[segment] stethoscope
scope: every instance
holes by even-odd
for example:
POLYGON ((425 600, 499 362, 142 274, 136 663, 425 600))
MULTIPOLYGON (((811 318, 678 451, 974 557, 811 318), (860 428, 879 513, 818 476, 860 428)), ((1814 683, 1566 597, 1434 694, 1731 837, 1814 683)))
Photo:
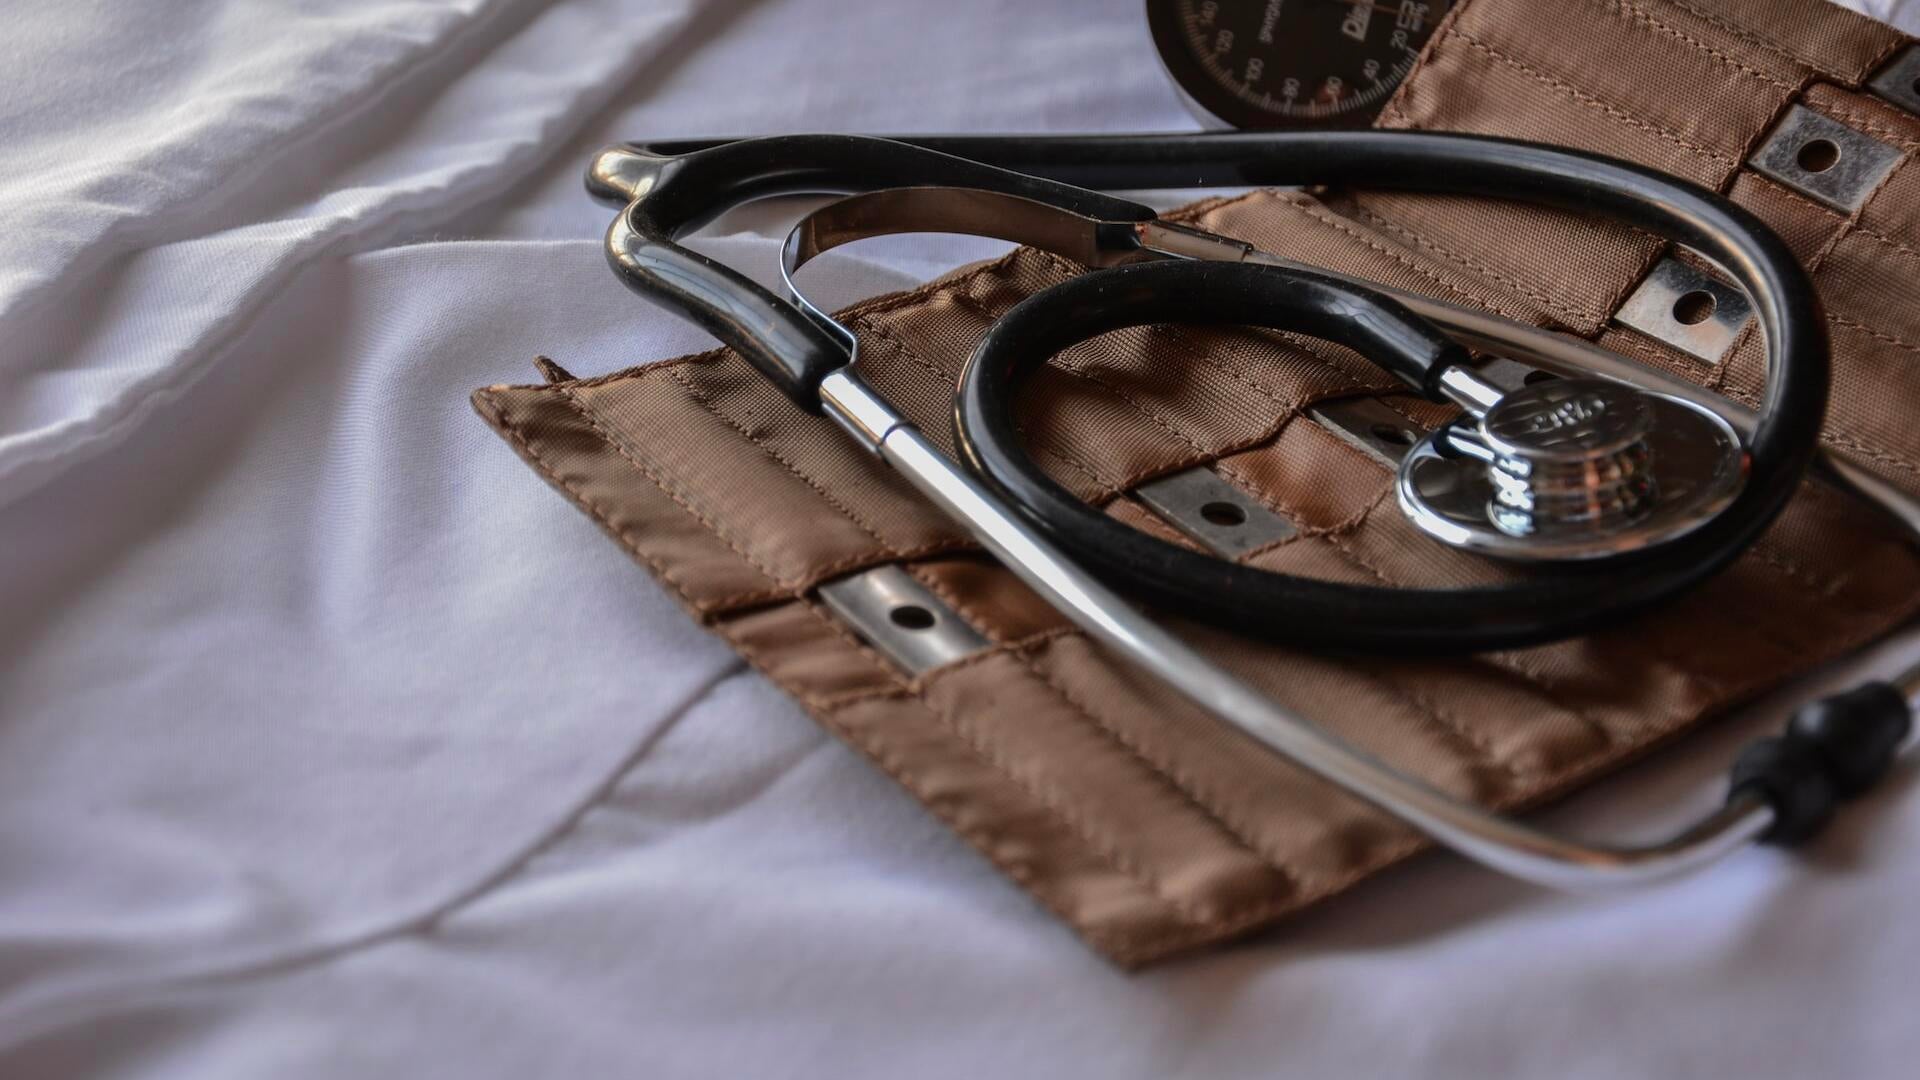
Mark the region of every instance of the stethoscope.
POLYGON ((895 469, 1089 635, 1272 751, 1488 866, 1534 883, 1579 889, 1664 878, 1702 866, 1750 842, 1799 843, 1888 770, 1912 731, 1920 667, 1800 707, 1783 734, 1754 742, 1737 759, 1726 804, 1667 841, 1635 848, 1582 844, 1489 812, 1391 768, 1261 695, 1141 613, 1116 592, 1290 645, 1360 651, 1468 651, 1539 643, 1580 634, 1656 605, 1725 568, 1773 521, 1811 466, 1887 510, 1920 538, 1920 503, 1818 446, 1830 368, 1824 317, 1810 282, 1782 241, 1750 214, 1716 194, 1625 162, 1527 143, 1453 134, 1370 132, 892 139, 830 135, 612 146, 595 157, 586 181, 593 196, 624 207, 605 237, 611 266, 637 292, 686 316, 735 349, 800 408, 825 415, 895 469), (1449 591, 1378 589, 1281 576, 1184 548, 1127 528, 1055 484, 1026 453, 1012 419, 1020 382, 1059 351, 1111 329, 1167 322, 1241 324, 1315 336, 1355 349, 1425 397, 1463 408, 1403 458, 1394 490, 1402 512, 1429 537, 1461 549, 1540 564, 1516 584, 1449 591), (1229 238, 1158 219, 1151 208, 1075 184, 1135 190, 1184 186, 1366 185, 1525 200, 1604 216, 1664 236, 1709 258, 1746 289, 1767 346, 1767 384, 1758 413, 1580 340, 1441 301, 1295 263, 1229 238), (905 232, 964 232, 1035 245, 1095 269, 1018 303, 981 339, 960 377, 954 423, 965 466, 948 459, 861 376, 856 335, 804 298, 793 275, 816 254, 866 237, 905 232), (854 193, 804 218, 784 247, 785 299, 675 241, 730 208, 756 198, 795 193, 854 193), (1558 377, 1502 387, 1476 368, 1469 347, 1527 361, 1558 377))

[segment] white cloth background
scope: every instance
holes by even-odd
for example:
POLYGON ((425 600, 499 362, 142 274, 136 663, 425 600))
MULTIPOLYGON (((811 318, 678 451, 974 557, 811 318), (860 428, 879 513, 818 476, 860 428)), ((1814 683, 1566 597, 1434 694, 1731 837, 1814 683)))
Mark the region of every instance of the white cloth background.
MULTIPOLYGON (((914 804, 692 625, 638 567, 544 485, 467 408, 471 387, 530 378, 536 351, 587 374, 704 346, 700 333, 628 295, 605 270, 597 245, 609 215, 579 192, 590 149, 616 138, 793 131, 1148 130, 1191 126, 1157 68, 1136 2, 518 1, 126 4, 12 0, 0 26, 0 694, 0 1075, 11 1077, 926 1075, 1913 1075, 1910 965, 1920 946, 1907 899, 1920 890, 1920 795, 1909 774, 1844 819, 1807 859, 1755 852, 1697 879, 1603 900, 1546 895, 1438 856, 1394 872, 1255 944, 1127 978, 1109 969, 914 804)), ((1709 804, 1741 725, 1731 724, 1552 816, 1558 825, 1651 832, 1709 804)), ((822 267, 835 302, 914 283, 984 249, 919 240, 822 267)), ((722 221, 705 246, 768 273, 782 215, 763 211, 722 221)), ((1920 30, 1920 7, 1872 10, 1920 30)))

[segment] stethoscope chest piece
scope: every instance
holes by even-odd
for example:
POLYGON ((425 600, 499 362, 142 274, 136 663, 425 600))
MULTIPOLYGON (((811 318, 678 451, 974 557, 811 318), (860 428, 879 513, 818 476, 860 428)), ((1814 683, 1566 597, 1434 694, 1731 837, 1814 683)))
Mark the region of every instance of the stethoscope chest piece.
POLYGON ((1396 486, 1400 507, 1419 529, 1449 545, 1503 559, 1526 561, 1583 561, 1639 551, 1687 535, 1726 508, 1740 491, 1746 476, 1744 449, 1734 429, 1715 413, 1678 398, 1599 379, 1569 378, 1535 382, 1506 394, 1477 417, 1467 416, 1428 435, 1402 461, 1396 486))

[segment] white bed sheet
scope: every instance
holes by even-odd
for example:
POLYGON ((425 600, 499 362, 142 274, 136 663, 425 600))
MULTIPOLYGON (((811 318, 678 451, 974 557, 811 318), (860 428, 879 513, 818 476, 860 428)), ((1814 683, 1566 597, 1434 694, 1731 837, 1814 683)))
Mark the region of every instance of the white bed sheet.
MULTIPOLYGON (((580 194, 578 173, 592 147, 617 138, 788 131, 1147 130, 1191 126, 1159 72, 1135 2, 627 2, 608 0, 131 5, 15 0, 0 43, 0 546, 0 1076, 199 1077, 386 1075, 1488 1075, 1913 1075, 1919 1050, 1908 973, 1920 939, 1905 911, 1920 882, 1920 801, 1909 774, 1845 818, 1807 859, 1755 852, 1698 879, 1602 900, 1548 896, 1437 856, 1399 870, 1253 944, 1131 977, 1116 974, 898 791, 691 624, 641 570, 547 489, 466 407, 472 386, 527 379, 537 351, 585 374, 705 346, 702 334, 624 293, 597 253, 608 213, 580 194)), ((1742 725, 1731 724, 1553 816, 1577 828, 1655 831, 1706 805, 1742 725)), ((910 284, 988 248, 920 240, 821 268, 836 302, 910 284)), ((779 214, 736 214, 702 244, 740 264, 772 269, 779 214)), ((1920 30, 1920 3, 1869 10, 1920 30)))

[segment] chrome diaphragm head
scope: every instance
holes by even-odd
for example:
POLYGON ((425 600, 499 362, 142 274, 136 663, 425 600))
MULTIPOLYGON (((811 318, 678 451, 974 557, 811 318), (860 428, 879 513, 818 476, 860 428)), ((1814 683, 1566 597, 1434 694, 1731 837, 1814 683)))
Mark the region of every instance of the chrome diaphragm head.
POLYGON ((1646 516, 1656 504, 1656 484, 1647 443, 1652 426, 1652 412, 1641 393, 1618 384, 1594 380, 1556 379, 1533 385, 1506 396, 1480 420, 1480 435, 1493 455, 1486 472, 1493 489, 1487 514, 1495 526, 1516 537, 1571 527, 1599 532, 1621 528, 1646 516))
POLYGON ((1430 434, 1402 461, 1396 490, 1401 507, 1418 528, 1450 545, 1506 559, 1534 561, 1580 561, 1637 551, 1687 535, 1730 504, 1745 481, 1745 455, 1736 432, 1718 415, 1680 399, 1601 379, 1571 378, 1540 380, 1504 394, 1473 422, 1466 418, 1430 434))

